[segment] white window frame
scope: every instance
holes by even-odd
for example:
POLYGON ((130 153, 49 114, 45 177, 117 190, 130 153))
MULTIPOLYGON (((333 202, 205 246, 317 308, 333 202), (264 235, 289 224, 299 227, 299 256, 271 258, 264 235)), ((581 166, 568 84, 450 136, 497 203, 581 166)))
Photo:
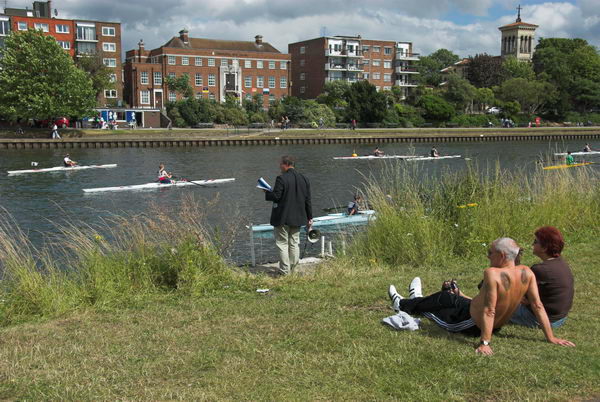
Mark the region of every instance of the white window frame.
POLYGON ((390 47, 384 47, 384 55, 391 55, 392 53, 392 48, 390 47))
POLYGON ((301 67, 305 66, 305 59, 301 59, 300 61, 300 65, 301 67))
POLYGON ((148 90, 141 90, 140 93, 140 104, 150 105, 150 91, 148 90))
MULTIPOLYGON (((66 34, 70 33, 70 29, 69 25, 63 24, 57 24, 56 26, 55 24, 55 29, 56 33, 62 34, 66 34), (59 30, 59 26, 60 27, 66 28, 66 30, 59 30)), ((21 23, 20 21, 19 24, 21 23)), ((19 30, 21 30, 20 28, 19 30)))
POLYGON ((153 75, 153 81, 154 85, 162 85, 162 72, 154 72, 153 75))
POLYGON ((189 57, 187 56, 182 56, 182 65, 186 65, 185 66, 189 65, 189 57))
POLYGON ((149 83, 149 75, 147 71, 144 71, 140 72, 140 84, 143 85, 148 85, 149 83))
POLYGON ((247 88, 252 88, 252 84, 253 78, 252 76, 245 76, 244 79, 244 87, 247 88))
POLYGON ((287 77, 283 76, 281 77, 280 78, 280 88, 284 89, 287 88, 287 77))
POLYGON ((47 23, 34 23, 34 28, 35 30, 39 30, 43 32, 48 33, 49 31, 49 24, 47 23))
POLYGON ((111 72, 109 81, 113 83, 117 81, 117 74, 112 73, 111 72))
POLYGON ((252 68, 252 60, 244 60, 244 68, 252 68))
POLYGON ((276 62, 274 61, 269 61, 269 69, 276 69, 276 62))
POLYGON ((209 58, 208 61, 208 66, 213 67, 215 66, 215 59, 213 58, 209 58))
POLYGON ((372 61, 372 66, 376 67, 380 67, 381 65, 381 60, 375 59, 373 60, 372 61))
POLYGON ((168 75, 168 77, 173 79, 176 78, 176 73, 174 72, 169 72, 168 75))
POLYGON ((306 73, 302 72, 301 74, 300 72, 300 77, 299 77, 301 81, 307 80, 306 79, 306 73))
POLYGON ((214 74, 209 74, 208 76, 208 80, 207 82, 209 87, 213 86, 212 87, 216 86, 216 75, 214 74))
POLYGON ((26 21, 19 21, 17 25, 17 29, 20 31, 26 31, 28 29, 28 25, 26 21))
POLYGON ((220 62, 220 66, 222 67, 226 67, 230 64, 229 63, 228 59, 224 58, 222 58, 220 62))
POLYGON ((380 74, 379 72, 375 72, 373 73, 373 77, 372 79, 376 80, 380 80, 381 78, 380 74))
POLYGON ((203 78, 202 74, 198 73, 195 73, 195 77, 194 78, 195 82, 195 86, 203 86, 203 78))
POLYGON ((392 64, 391 61, 384 60, 383 65, 384 63, 384 68, 392 68, 392 64))
POLYGON ((211 100, 215 100, 216 98, 215 94, 211 92, 208 94, 208 98, 211 100))
POLYGON ((372 48, 373 50, 371 51, 376 52, 380 52, 380 46, 375 46, 375 44, 372 48))
POLYGON ((301 54, 305 54, 306 50, 306 47, 305 46, 301 46, 299 50, 300 55, 301 54))
POLYGON ((300 89, 300 93, 303 94, 305 93, 306 89, 306 87, 305 86, 301 86, 300 89))
POLYGON ((392 80, 392 74, 390 73, 384 73, 384 82, 391 82, 392 80))
POLYGON ((276 100, 276 98, 274 94, 269 94, 269 104, 271 104, 275 102, 276 100))
POLYGON ((177 95, 175 91, 168 91, 168 101, 171 102, 175 102, 177 99, 177 95))
POLYGON ((103 51, 106 52, 116 52, 116 43, 110 42, 103 42, 102 45, 103 51), (112 47, 112 51, 111 49, 112 47))
POLYGON ((104 97, 108 99, 110 98, 111 99, 117 98, 118 96, 117 90, 113 89, 108 89, 110 90, 104 90, 104 97))
POLYGON ((281 61, 280 64, 280 69, 283 70, 287 70, 287 61, 281 61))
POLYGON ((102 29, 102 36, 108 36, 115 37, 116 35, 116 28, 114 27, 103 26, 102 29), (110 34, 110 33, 112 29, 112 34, 110 34))
POLYGON ((275 76, 269 76, 268 79, 268 88, 276 88, 276 81, 275 76))
POLYGON ((203 65, 202 58, 203 57, 195 57, 195 66, 201 66, 203 65))
POLYGON ((256 87, 259 88, 264 88, 264 76, 257 76, 256 87))
POLYGON ((176 65, 176 56, 169 55, 168 58, 168 62, 167 60, 168 65, 176 65))
POLYGON ((71 42, 69 41, 65 41, 57 40, 57 43, 65 50, 71 50, 71 42), (65 46, 66 45, 68 46, 65 46))
POLYGON ((116 68, 117 64, 116 62, 116 58, 103 58, 103 64, 108 67, 112 68, 116 68))
POLYGON ((264 64, 263 60, 257 60, 256 63, 256 68, 258 69, 262 69, 264 68, 264 64))

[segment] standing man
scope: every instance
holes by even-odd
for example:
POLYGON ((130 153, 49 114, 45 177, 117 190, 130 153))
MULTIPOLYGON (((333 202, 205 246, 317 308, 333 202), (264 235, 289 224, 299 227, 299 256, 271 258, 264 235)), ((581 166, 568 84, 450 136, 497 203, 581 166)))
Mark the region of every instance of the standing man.
POLYGON ((312 211, 310 185, 308 179, 294 169, 294 159, 289 156, 282 156, 280 163, 281 174, 277 178, 272 192, 266 192, 265 199, 273 202, 270 224, 274 227, 274 233, 280 258, 279 270, 284 274, 290 274, 299 262, 300 246, 300 227, 306 225, 310 227, 312 223, 312 211))
POLYGON ((58 128, 56 124, 57 123, 53 123, 52 130, 52 139, 61 139, 61 138, 58 132, 58 128))

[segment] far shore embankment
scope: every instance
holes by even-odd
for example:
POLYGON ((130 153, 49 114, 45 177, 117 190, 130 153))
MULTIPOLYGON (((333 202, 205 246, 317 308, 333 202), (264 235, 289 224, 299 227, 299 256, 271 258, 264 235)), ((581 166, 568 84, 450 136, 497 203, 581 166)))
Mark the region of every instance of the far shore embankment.
POLYGON ((353 130, 343 129, 253 129, 244 127, 223 129, 171 129, 104 130, 86 129, 61 129, 62 140, 53 140, 49 138, 48 130, 31 130, 20 136, 9 130, 0 130, 0 149, 80 148, 114 148, 131 147, 150 148, 161 147, 266 145, 375 143, 482 142, 540 140, 549 141, 560 141, 571 140, 594 141, 600 139, 600 127, 567 127, 503 128, 369 128, 353 130))

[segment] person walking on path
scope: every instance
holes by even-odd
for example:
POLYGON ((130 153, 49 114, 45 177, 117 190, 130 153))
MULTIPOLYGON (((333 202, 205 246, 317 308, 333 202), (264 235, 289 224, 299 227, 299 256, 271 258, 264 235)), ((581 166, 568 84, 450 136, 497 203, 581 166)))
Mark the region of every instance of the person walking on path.
POLYGON ((282 156, 280 163, 280 167, 282 174, 278 176, 272 191, 265 191, 265 200, 273 202, 270 223, 274 228, 275 239, 280 258, 279 267, 280 272, 284 274, 290 274, 299 262, 300 246, 300 227, 306 225, 310 228, 313 216, 312 211, 310 184, 308 179, 294 168, 294 159, 289 156, 282 156))
POLYGON ((54 123, 52 127, 52 139, 61 139, 61 138, 58 132, 58 128, 56 124, 54 123))

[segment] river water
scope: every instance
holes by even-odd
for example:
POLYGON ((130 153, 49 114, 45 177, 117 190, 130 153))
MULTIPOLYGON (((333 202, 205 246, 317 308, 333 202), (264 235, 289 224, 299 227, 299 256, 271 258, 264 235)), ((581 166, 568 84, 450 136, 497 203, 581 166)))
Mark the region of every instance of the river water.
MULTIPOLYGON (((3 172, 8 170, 29 169, 33 160, 41 167, 61 166, 64 150, 0 150, 0 206, 9 212, 37 247, 43 244, 48 234, 55 231, 55 223, 67 219, 72 222, 98 223, 104 217, 114 214, 134 214, 147 212, 152 203, 167 209, 177 209, 184 198, 191 193, 198 202, 207 203, 219 193, 219 208, 211 208, 211 225, 221 225, 231 220, 232 210, 240 211, 248 221, 256 224, 268 222, 271 204, 264 201, 264 193, 255 188, 257 178, 262 176, 273 185, 278 172, 278 158, 289 153, 297 158, 297 168, 311 180, 314 216, 323 215, 322 209, 346 204, 364 181, 364 176, 378 175, 384 163, 421 163, 425 168, 422 174, 437 174, 441 169, 460 170, 465 168, 465 159, 440 160, 428 162, 353 161, 333 160, 333 156, 348 156, 353 152, 354 145, 319 145, 260 146, 244 147, 79 149, 70 150, 71 158, 84 165, 117 163, 116 169, 95 169, 67 172, 40 173, 8 176, 3 172), (193 186, 152 190, 84 194, 82 188, 88 188, 148 183, 155 180, 158 166, 162 161, 175 175, 192 180, 235 177, 236 181, 213 188, 193 186)), ((535 169, 535 159, 558 150, 582 150, 584 141, 561 142, 557 143, 527 141, 522 142, 472 143, 449 143, 435 144, 442 154, 459 154, 473 159, 481 166, 498 162, 505 168, 535 169)), ((416 144, 413 148, 406 144, 386 144, 380 147, 388 154, 407 154, 413 150, 416 154, 427 155, 432 144, 416 144)), ((248 236, 242 236, 235 247, 234 258, 237 262, 248 261, 248 236)), ((359 144, 355 148, 359 155, 370 153, 375 145, 359 144)), ((273 253, 268 251, 258 257, 270 259, 273 253)), ((599 144, 591 144, 596 149, 599 144)))

